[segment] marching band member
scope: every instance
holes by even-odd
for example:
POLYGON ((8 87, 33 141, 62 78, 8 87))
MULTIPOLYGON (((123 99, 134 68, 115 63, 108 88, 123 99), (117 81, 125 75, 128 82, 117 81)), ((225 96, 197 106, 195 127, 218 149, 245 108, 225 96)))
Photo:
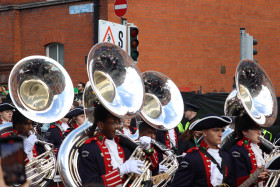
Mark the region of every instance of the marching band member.
POLYGON ((82 106, 78 106, 68 112, 65 117, 66 118, 72 119, 70 123, 70 128, 67 129, 64 134, 63 133, 64 138, 73 130, 77 128, 81 125, 84 124, 85 120, 85 116, 83 107, 82 106))
POLYGON ((3 124, 11 122, 13 114, 13 111, 15 108, 12 104, 8 103, 4 103, 0 104, 0 125, 3 124))
MULTIPOLYGON (((237 117, 235 121, 235 131, 237 136, 239 140, 230 150, 231 155, 233 163, 235 170, 235 174, 237 178, 237 185, 240 185, 249 178, 251 174, 255 172, 259 168, 261 171, 265 163, 263 156, 262 151, 259 146, 260 142, 259 137, 261 134, 261 127, 256 124, 248 115, 249 114, 245 114, 241 117, 237 117)), ((265 179, 267 178, 268 174, 267 170, 265 170, 258 175, 258 180, 254 186, 265 186, 265 179)))
POLYGON ((195 131, 188 129, 180 136, 179 140, 178 153, 181 154, 185 153, 188 150, 194 147, 198 147, 199 145, 199 141, 203 138, 202 136, 202 132, 200 131, 195 131))
MULTIPOLYGON (((155 159, 153 159, 154 163, 153 162, 151 163, 155 166, 151 169, 152 171, 152 175, 155 175, 163 172, 168 169, 165 166, 157 164, 163 160, 163 156, 159 149, 158 149, 151 144, 150 145, 152 146, 148 147, 145 147, 145 150, 149 152, 154 152, 155 159), (156 168, 158 167, 154 167, 158 165, 160 167, 156 168)), ((147 139, 149 143, 152 139, 155 140, 157 135, 157 130, 148 124, 144 121, 142 121, 139 125, 139 141, 141 142, 142 139, 147 139)))
POLYGON ((47 132, 46 131, 45 137, 48 141, 48 143, 50 143, 54 145, 54 152, 56 156, 64 137, 63 135, 69 127, 68 122, 69 119, 67 118, 63 118, 60 120, 55 122, 55 124, 50 126, 50 127, 47 132))
POLYGON ((178 146, 178 140, 179 132, 177 127, 173 128, 175 129, 165 130, 157 130, 156 139, 158 141, 165 145, 170 149, 173 148, 177 148, 178 146))
POLYGON ((37 140, 37 138, 35 134, 29 135, 29 131, 33 131, 34 129, 34 122, 31 120, 27 118, 18 111, 16 110, 13 115, 12 119, 13 127, 13 132, 9 133, 7 133, 3 136, 1 137, 14 136, 19 136, 23 138, 24 142, 24 152, 26 153, 27 157, 24 161, 29 162, 29 160, 31 160, 44 152, 44 148, 39 144, 36 144, 37 140))
MULTIPOLYGON (((95 184, 102 183, 106 186, 117 186, 123 184, 122 178, 125 174, 132 173, 140 174, 144 171, 140 167, 144 167, 143 162, 139 160, 128 160, 131 152, 128 148, 124 146, 120 146, 119 141, 119 137, 116 136, 116 130, 119 130, 120 126, 120 119, 112 114, 106 109, 101 105, 97 105, 95 109, 94 116, 95 121, 94 125, 97 126, 100 131, 97 135, 87 140, 82 146, 80 152, 81 156, 79 162, 79 172, 83 185, 90 184, 95 184)), ((144 146, 149 148, 150 144, 147 140, 144 139, 139 141, 144 146)))
POLYGON ((130 136, 134 134, 136 132, 137 128, 131 127, 131 119, 123 119, 125 118, 121 119, 122 124, 123 124, 121 128, 120 127, 120 131, 124 134, 128 136, 130 136))
POLYGON ((235 181, 233 177, 231 162, 228 153, 219 149, 218 146, 221 142, 222 133, 224 127, 233 121, 228 117, 224 116, 209 115, 193 123, 190 127, 191 130, 202 131, 204 137, 199 147, 195 147, 187 151, 187 155, 183 159, 180 164, 178 170, 175 175, 175 177, 171 185, 176 187, 183 186, 224 186, 227 184, 230 186, 235 186, 234 183, 235 181))

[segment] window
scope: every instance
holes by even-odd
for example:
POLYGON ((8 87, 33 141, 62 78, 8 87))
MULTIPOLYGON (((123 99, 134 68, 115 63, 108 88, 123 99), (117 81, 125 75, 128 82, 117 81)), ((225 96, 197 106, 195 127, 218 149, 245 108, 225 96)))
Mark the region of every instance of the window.
POLYGON ((64 65, 64 45, 59 43, 51 43, 46 46, 46 55, 51 58, 55 60, 61 64, 63 67, 64 65))

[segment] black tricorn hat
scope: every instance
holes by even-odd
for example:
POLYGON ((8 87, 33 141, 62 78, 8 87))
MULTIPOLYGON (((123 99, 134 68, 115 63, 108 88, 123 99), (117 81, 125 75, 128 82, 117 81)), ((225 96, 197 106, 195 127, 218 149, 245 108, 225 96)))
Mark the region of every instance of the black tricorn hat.
POLYGON ((14 105, 13 105, 10 103, 1 103, 0 106, 0 112, 2 112, 6 110, 14 110, 15 109, 14 105))
POLYGON ((84 114, 84 108, 82 106, 78 106, 68 112, 65 116, 65 118, 72 118, 79 115, 84 114))
POLYGON ((186 102, 184 102, 184 111, 188 110, 192 111, 197 112, 200 110, 200 107, 196 105, 186 102))
POLYGON ((201 119, 197 120, 190 125, 189 129, 191 130, 198 131, 205 130, 213 128, 218 128, 216 127, 222 128, 232 123, 232 119, 230 117, 226 116, 219 116, 215 114, 209 114, 207 115, 201 119))

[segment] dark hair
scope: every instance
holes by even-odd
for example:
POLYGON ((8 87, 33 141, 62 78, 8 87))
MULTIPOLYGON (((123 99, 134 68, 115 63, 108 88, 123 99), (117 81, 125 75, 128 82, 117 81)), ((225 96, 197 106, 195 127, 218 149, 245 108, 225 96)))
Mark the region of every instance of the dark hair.
POLYGON ((13 126, 15 126, 22 123, 26 123, 28 122, 28 118, 27 118, 17 110, 13 113, 12 120, 13 126))
POLYGON ((81 82, 78 82, 78 84, 82 84, 82 87, 85 88, 85 83, 81 82))
POLYGON ((142 133, 148 130, 149 129, 155 129, 153 127, 148 124, 144 121, 142 121, 139 125, 138 130, 139 128, 139 133, 142 133))
POLYGON ((252 119, 248 114, 244 114, 241 116, 239 116, 235 118, 235 131, 238 138, 243 138, 243 134, 242 131, 252 129, 256 129, 260 128, 260 125, 259 127, 253 119, 252 121, 252 119))
POLYGON ((76 106, 75 107, 79 106, 79 103, 78 102, 74 100, 72 105, 76 106))
POLYGON ((102 104, 98 104, 95 106, 94 113, 94 120, 95 122, 93 123, 97 124, 98 121, 105 122, 105 121, 108 117, 108 115, 112 115, 102 104))

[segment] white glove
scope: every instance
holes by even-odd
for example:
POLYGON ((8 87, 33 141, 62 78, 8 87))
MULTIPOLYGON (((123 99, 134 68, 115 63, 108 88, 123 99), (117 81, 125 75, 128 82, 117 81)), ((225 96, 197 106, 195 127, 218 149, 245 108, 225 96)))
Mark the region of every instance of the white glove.
POLYGON ((139 175, 143 173, 143 170, 139 167, 145 167, 145 166, 141 160, 127 160, 126 162, 119 166, 120 175, 122 176, 122 175, 130 173, 135 173, 139 175))
POLYGON ((160 163, 159 168, 159 173, 165 173, 168 169, 165 165, 161 165, 160 163))
POLYGON ((24 151, 28 156, 31 152, 32 153, 33 148, 37 140, 37 139, 36 135, 32 134, 34 135, 31 135, 25 140, 24 151))
POLYGON ((66 123, 62 123, 61 126, 61 128, 63 129, 63 133, 64 132, 69 128, 67 124, 66 123))
POLYGON ((140 144, 141 147, 146 150, 149 150, 151 146, 151 139, 152 141, 151 137, 145 136, 143 136, 139 138, 140 144))
POLYGON ((182 158, 186 156, 188 154, 184 152, 183 154, 182 152, 182 158))

